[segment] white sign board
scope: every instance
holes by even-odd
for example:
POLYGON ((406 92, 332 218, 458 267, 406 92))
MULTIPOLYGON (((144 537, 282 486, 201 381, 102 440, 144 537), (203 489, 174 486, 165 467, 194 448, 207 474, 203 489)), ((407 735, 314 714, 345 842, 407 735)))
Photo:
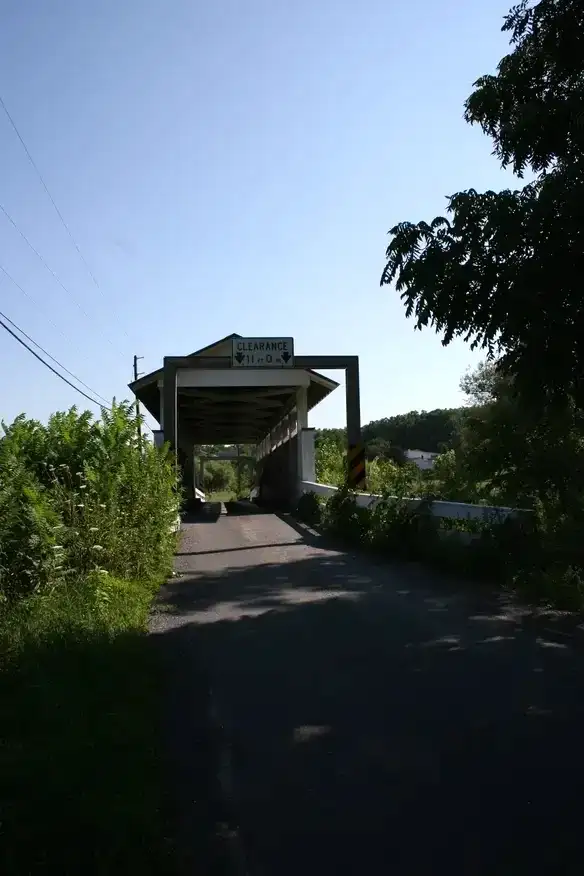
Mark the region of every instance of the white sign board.
POLYGON ((263 368, 294 368, 294 338, 233 338, 232 343, 232 367, 263 368))

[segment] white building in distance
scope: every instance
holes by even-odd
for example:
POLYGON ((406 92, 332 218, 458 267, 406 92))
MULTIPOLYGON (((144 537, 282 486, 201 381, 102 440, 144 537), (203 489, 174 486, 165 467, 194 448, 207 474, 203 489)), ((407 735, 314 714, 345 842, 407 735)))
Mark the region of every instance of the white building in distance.
POLYGON ((412 462, 421 470, 428 470, 432 468, 434 464, 434 460, 439 454, 432 452, 417 450, 405 450, 404 455, 406 462, 412 462))

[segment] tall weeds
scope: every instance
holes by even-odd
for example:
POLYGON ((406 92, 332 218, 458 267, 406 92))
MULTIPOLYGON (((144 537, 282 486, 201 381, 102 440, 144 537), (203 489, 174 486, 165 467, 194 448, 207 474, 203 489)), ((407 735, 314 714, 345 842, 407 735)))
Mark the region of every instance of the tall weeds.
POLYGON ((172 528, 178 505, 173 468, 166 452, 139 438, 130 404, 114 404, 110 411, 103 410, 101 420, 93 420, 88 412, 78 413, 76 409, 53 415, 46 426, 19 416, 9 427, 3 424, 4 434, 0 441, 0 602, 6 603, 76 581, 76 586, 94 573, 124 580, 158 581, 170 567, 174 543, 172 528))
POLYGON ((97 420, 74 409, 54 415, 46 425, 21 416, 4 428, 0 441, 0 772, 4 776, 0 793, 0 872, 7 874, 83 873, 89 876, 122 872, 169 874, 176 872, 161 809, 164 795, 158 724, 163 682, 150 638, 145 635, 149 607, 156 590, 170 569, 176 536, 173 531, 179 504, 174 467, 166 451, 138 438, 137 424, 130 404, 115 404, 97 420))

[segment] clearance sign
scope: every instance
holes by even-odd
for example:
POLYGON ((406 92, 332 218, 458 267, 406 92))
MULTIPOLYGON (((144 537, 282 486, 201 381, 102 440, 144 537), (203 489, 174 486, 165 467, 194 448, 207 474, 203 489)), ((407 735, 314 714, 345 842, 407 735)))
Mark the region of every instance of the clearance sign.
POLYGON ((238 367, 259 368, 263 367, 274 368, 294 368, 294 338, 238 338, 232 340, 232 367, 238 367))

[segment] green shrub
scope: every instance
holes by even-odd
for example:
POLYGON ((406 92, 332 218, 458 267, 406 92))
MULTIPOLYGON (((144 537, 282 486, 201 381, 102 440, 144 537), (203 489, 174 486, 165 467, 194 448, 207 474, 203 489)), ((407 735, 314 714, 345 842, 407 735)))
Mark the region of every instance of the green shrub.
POLYGON ((325 529, 342 538, 351 544, 363 544, 367 543, 370 513, 368 509, 360 507, 356 503, 354 494, 345 486, 332 495, 327 501, 322 514, 322 523, 325 529))
POLYGON ((313 492, 303 493, 299 500, 296 509, 296 514, 299 519, 310 526, 316 526, 320 524, 322 519, 321 504, 317 495, 313 492))
POLYGON ((513 585, 538 599, 568 610, 580 608, 584 605, 584 542, 582 521, 558 511, 553 505, 544 506, 537 502, 535 511, 528 520, 516 522, 506 530, 506 542, 497 547, 511 556, 511 578, 513 585))
MULTIPOLYGON (((395 495, 417 496, 422 492, 423 486, 422 474, 413 462, 399 465, 390 460, 376 457, 366 461, 366 476, 368 492, 379 494, 386 492, 395 495)), ((318 440, 315 447, 316 479, 319 483, 342 487, 347 481, 346 450, 342 436, 329 435, 325 433, 318 440)))
POLYGON ((317 482, 334 486, 338 486, 344 483, 347 477, 346 456, 346 452, 339 437, 325 436, 316 442, 315 451, 315 462, 316 478, 317 482))
POLYGON ((45 587, 58 574, 62 560, 62 547, 58 539, 61 528, 59 519, 46 492, 20 462, 6 453, 0 453, 0 602, 13 600, 45 587))
POLYGON ((174 872, 162 818, 162 762, 157 714, 161 707, 162 681, 150 637, 145 635, 149 608, 155 592, 170 571, 176 539, 173 529, 179 504, 174 462, 168 453, 139 438, 131 405, 114 405, 97 421, 74 410, 53 416, 46 426, 19 416, 0 439, 0 719, 3 740, 0 749, 2 845, 0 869, 4 873, 62 873, 174 872))
POLYGON ((235 491, 237 485, 236 474, 232 464, 228 461, 210 461, 205 464, 204 475, 204 490, 209 493, 235 491))
POLYGON ((523 591, 530 599, 569 609, 581 608, 584 603, 584 542, 580 525, 568 518, 556 519, 542 513, 521 518, 460 520, 434 517, 431 511, 431 500, 422 500, 413 508, 401 498, 386 496, 368 508, 357 507, 354 495, 344 488, 332 495, 321 509, 321 527, 340 537, 348 544, 368 547, 394 558, 423 561, 440 570, 465 576, 471 580, 486 579, 523 591))
POLYGON ((401 499, 384 496, 373 508, 370 513, 369 542, 374 548, 384 550, 405 558, 416 558, 422 555, 430 555, 435 548, 439 540, 437 520, 431 514, 428 503, 420 503, 414 510, 401 499))
POLYGON ((88 412, 80 414, 74 409, 65 414, 55 414, 46 426, 19 416, 0 439, 0 595, 7 601, 71 578, 79 579, 98 569, 123 579, 160 580, 170 568, 175 542, 172 530, 179 504, 174 467, 166 449, 160 449, 138 437, 135 418, 130 404, 114 405, 110 411, 103 410, 101 421, 93 421, 88 412))
POLYGON ((394 482, 398 470, 398 466, 389 460, 375 458, 366 462, 367 491, 376 494, 380 494, 391 487, 394 482))

